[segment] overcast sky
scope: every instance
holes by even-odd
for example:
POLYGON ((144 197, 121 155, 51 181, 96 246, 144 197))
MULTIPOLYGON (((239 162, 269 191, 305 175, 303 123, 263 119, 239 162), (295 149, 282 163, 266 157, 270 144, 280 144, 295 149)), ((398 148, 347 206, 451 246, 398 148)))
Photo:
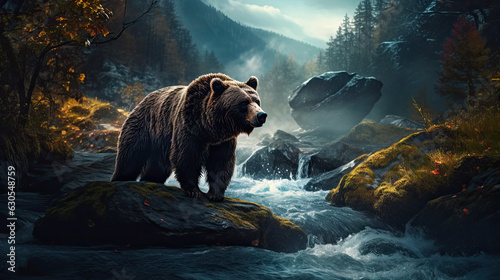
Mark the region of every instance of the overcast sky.
POLYGON ((213 6, 234 20, 243 24, 276 32, 295 39, 307 42, 313 45, 324 48, 330 36, 335 35, 337 29, 346 13, 352 18, 352 14, 360 1, 353 0, 259 0, 202 0, 206 3, 213 6))

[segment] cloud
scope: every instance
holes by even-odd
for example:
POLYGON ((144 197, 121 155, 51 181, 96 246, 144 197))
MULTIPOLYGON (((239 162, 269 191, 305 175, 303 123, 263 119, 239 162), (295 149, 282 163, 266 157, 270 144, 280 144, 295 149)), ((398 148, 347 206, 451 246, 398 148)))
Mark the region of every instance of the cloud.
POLYGON ((355 1, 347 0, 349 1, 341 0, 308 0, 308 4, 315 8, 317 8, 323 10, 330 10, 334 11, 343 10, 354 11, 357 6, 358 6, 359 2, 360 1, 355 1))
POLYGON ((291 17, 285 14, 278 8, 274 6, 266 5, 247 4, 236 0, 203 0, 208 4, 213 6, 221 11, 234 20, 246 25, 253 27, 272 31, 299 40, 307 42, 313 39, 304 31, 303 20, 291 17))

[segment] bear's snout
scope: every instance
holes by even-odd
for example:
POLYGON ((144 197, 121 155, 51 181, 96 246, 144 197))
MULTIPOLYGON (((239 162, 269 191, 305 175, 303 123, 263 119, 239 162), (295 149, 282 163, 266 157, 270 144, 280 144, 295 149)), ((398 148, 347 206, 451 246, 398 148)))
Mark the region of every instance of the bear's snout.
POLYGON ((264 112, 257 103, 253 102, 249 104, 248 109, 248 115, 247 120, 249 124, 253 127, 261 127, 266 121, 267 117, 267 113, 264 112))
POLYGON ((263 112, 259 112, 257 115, 257 119, 261 125, 265 123, 265 121, 266 123, 267 113, 263 112))

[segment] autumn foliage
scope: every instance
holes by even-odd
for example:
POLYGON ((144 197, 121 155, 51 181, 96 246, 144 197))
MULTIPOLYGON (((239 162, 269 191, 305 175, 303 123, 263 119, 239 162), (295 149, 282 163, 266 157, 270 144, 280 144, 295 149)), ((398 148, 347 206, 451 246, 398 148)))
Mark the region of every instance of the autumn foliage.
POLYGON ((57 106, 58 100, 70 97, 78 99, 83 95, 77 86, 85 80, 85 75, 78 70, 81 60, 81 47, 90 45, 98 35, 106 36, 109 32, 105 24, 108 20, 112 13, 101 5, 100 0, 54 1, 38 1, 20 1, 14 4, 9 1, 2 1, 1 11, 2 15, 0 23, 0 47, 2 51, 2 59, 0 63, 2 74, 0 81, 2 85, 1 90, 2 97, 17 96, 17 106, 9 108, 18 112, 17 120, 22 126, 26 126, 30 121, 31 110, 37 110, 33 103, 35 99, 42 100, 52 109, 57 106))

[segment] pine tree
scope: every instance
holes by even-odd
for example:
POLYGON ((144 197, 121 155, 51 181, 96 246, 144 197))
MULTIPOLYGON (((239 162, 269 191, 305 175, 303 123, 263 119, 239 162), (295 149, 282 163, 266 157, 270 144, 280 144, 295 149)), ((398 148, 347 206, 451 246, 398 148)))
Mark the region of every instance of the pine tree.
POLYGON ((324 52, 322 51, 320 51, 316 60, 317 69, 319 73, 322 73, 328 71, 328 67, 326 66, 326 62, 324 52))
POLYGON ((387 0, 374 0, 374 11, 377 16, 385 9, 386 1, 387 0))
POLYGON ((355 47, 354 43, 354 39, 353 28, 350 19, 347 14, 346 14, 341 25, 341 30, 342 32, 340 45, 342 57, 344 68, 347 71, 353 71, 353 65, 352 60, 354 47, 355 47))
POLYGON ((354 20, 354 30, 355 40, 357 47, 357 54, 354 55, 357 59, 356 71, 364 71, 367 66, 370 65, 374 48, 373 43, 373 34, 375 19, 373 15, 373 8, 370 0, 363 0, 358 6, 355 11, 354 20))
POLYGON ((476 95, 479 82, 486 69, 488 57, 490 50, 486 47, 486 40, 481 39, 475 25, 470 21, 462 16, 454 25, 452 32, 452 37, 447 39, 444 45, 444 51, 441 59, 442 71, 440 75, 440 82, 439 93, 444 96, 449 96, 455 99, 467 99, 470 106, 470 99, 476 95))
POLYGON ((330 71, 334 70, 336 67, 336 54, 338 49, 335 38, 331 35, 330 38, 328 42, 327 43, 327 50, 326 48, 324 59, 326 68, 330 71))
POLYGON ((212 73, 216 73, 223 72, 224 70, 224 66, 220 63, 215 54, 214 51, 210 51, 206 50, 200 65, 200 74, 212 73))

